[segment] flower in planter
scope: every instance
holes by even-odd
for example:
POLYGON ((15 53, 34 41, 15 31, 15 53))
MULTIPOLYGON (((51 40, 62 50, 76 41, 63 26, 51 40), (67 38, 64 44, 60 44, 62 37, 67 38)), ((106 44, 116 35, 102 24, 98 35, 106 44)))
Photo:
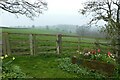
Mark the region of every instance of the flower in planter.
POLYGON ((100 52, 100 49, 98 49, 98 52, 100 52))
POLYGON ((94 50, 90 53, 95 54, 96 54, 96 51, 94 50))
POLYGON ((113 54, 111 57, 114 58, 113 54))
POLYGON ((108 53, 108 57, 110 57, 112 55, 109 51, 108 53))
POLYGON ((84 57, 85 56, 91 55, 88 53, 84 53, 84 57))

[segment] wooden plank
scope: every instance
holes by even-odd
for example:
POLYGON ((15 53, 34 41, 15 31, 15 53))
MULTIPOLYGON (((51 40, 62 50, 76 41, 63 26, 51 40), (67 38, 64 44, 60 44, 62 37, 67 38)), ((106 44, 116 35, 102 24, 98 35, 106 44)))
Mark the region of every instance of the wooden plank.
POLYGON ((62 35, 62 37, 73 37, 78 38, 80 36, 70 35, 62 35))
POLYGON ((64 47, 62 46, 63 49, 67 49, 72 48, 77 49, 79 47, 64 47))
POLYGON ((37 54, 48 53, 56 53, 56 51, 52 51, 54 52, 37 52, 37 54))
POLYGON ((56 34, 35 34, 36 36, 40 36, 38 35, 43 36, 56 36, 56 34))
POLYGON ((29 43, 30 42, 26 41, 18 40, 20 41, 16 40, 11 40, 10 43, 12 43, 23 44, 29 43))
POLYGON ((63 41, 61 42, 70 43, 79 43, 76 41, 63 41))
MULTIPOLYGON (((56 36, 56 34, 38 34, 34 33, 34 35, 39 36, 39 35, 48 36, 56 36)), ((9 34, 16 34, 21 35, 19 34, 24 35, 29 35, 30 33, 12 33, 14 32, 10 33, 9 31, 9 34)), ((31 34, 32 34, 33 33, 31 33, 31 34)))
POLYGON ((54 46, 41 46, 36 48, 39 48, 37 49, 42 48, 47 48, 52 49, 57 47, 54 46))
POLYGON ((56 42, 56 40, 35 40, 38 42, 42 41, 45 42, 56 42))
MULTIPOLYGON (((9 34, 13 34, 20 35, 29 35, 31 33, 19 33, 9 32, 9 34)), ((3 33, 4 33, 4 32, 3 31, 3 33)))

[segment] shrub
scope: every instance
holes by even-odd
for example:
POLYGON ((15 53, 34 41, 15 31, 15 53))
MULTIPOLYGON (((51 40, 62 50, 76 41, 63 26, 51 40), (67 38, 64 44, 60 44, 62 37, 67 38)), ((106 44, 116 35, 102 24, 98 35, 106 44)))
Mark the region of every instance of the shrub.
POLYGON ((21 71, 20 67, 16 65, 13 65, 12 62, 16 59, 13 57, 12 58, 7 58, 9 56, 6 55, 1 57, 2 61, 4 62, 2 63, 2 75, 0 76, 2 79, 8 79, 8 78, 25 78, 26 75, 25 75, 26 74, 21 71), (7 59, 6 58, 7 58, 7 59))
POLYGON ((104 75, 101 74, 95 71, 87 69, 87 68, 80 66, 76 65, 78 64, 73 64, 71 63, 71 59, 69 58, 61 58, 63 59, 59 59, 57 60, 59 64, 58 67, 61 69, 70 73, 72 73, 77 75, 77 77, 84 78, 105 78, 104 75))

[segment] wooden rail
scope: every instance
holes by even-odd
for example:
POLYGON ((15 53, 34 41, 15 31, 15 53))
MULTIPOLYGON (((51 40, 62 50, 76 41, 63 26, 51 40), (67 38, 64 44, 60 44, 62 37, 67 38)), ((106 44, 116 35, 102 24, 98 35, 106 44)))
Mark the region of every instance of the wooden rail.
MULTIPOLYGON (((37 49, 42 48, 48 48, 49 49, 51 47, 52 48, 56 48, 54 52, 56 52, 58 54, 62 53, 62 48, 67 49, 71 48, 70 49, 74 48, 75 50, 75 48, 79 50, 80 47, 79 44, 96 44, 92 42, 82 42, 79 40, 80 36, 74 36, 68 35, 56 34, 58 35, 54 34, 36 34, 22 33, 2 33, 2 50, 3 54, 8 54, 8 55, 12 53, 11 50, 12 52, 11 48, 12 48, 11 44, 12 46, 11 42, 15 44, 15 43, 20 44, 21 43, 28 44, 29 45, 29 49, 26 49, 31 51, 29 51, 31 55, 35 55, 37 51, 37 49), (25 41, 27 40, 22 40, 25 42, 21 42, 19 41, 23 41, 18 39, 17 41, 11 41, 13 40, 9 38, 9 35, 13 34, 20 36, 18 35, 24 35, 28 36, 28 39, 30 40, 25 41), (56 40, 41 40, 35 38, 37 37, 41 37, 42 36, 52 36, 56 37, 56 40), (39 44, 37 47, 37 42, 46 42, 51 43, 51 42, 56 44, 56 46, 41 46, 39 44), (78 41, 65 41, 61 39, 64 37, 70 37, 77 38, 78 41), (64 47, 66 46, 62 46, 62 43, 66 43, 69 44, 70 43, 74 43, 78 45, 79 46, 74 47, 74 46, 67 47, 69 46, 64 47)), ((107 46, 111 44, 102 43, 98 43, 101 45, 106 45, 107 46)), ((39 53, 41 53, 40 51, 39 53)))

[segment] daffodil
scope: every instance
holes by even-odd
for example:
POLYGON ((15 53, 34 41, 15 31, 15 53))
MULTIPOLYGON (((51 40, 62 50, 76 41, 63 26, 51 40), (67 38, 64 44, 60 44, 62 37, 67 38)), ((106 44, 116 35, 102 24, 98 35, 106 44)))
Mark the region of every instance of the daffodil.
POLYGON ((2 57, 0 57, 2 59, 4 59, 3 55, 2 57))
POLYGON ((82 54, 82 52, 79 52, 79 54, 82 54))
POLYGON ((5 58, 9 57, 7 56, 9 55, 5 55, 5 58))
POLYGON ((15 57, 13 57, 13 60, 15 60, 15 57))
POLYGON ((80 51, 77 50, 76 52, 78 53, 80 51))
POLYGON ((113 59, 114 61, 116 60, 114 59, 113 59))

